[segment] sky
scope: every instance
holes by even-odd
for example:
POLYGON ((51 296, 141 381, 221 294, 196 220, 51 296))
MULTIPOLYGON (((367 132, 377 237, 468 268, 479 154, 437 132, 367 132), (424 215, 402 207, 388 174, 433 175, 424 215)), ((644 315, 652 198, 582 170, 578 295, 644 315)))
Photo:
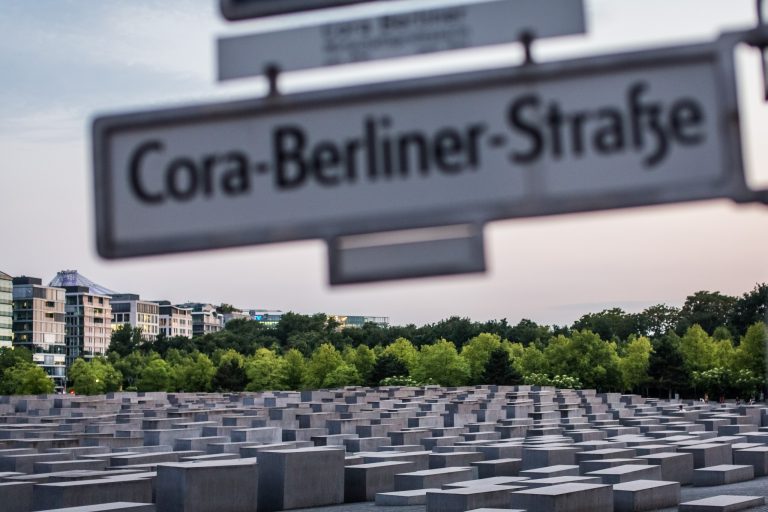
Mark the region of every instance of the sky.
MULTIPOLYGON (((479 321, 505 318, 513 324, 525 317, 544 324, 569 324, 584 314, 616 306, 632 312, 660 302, 678 306, 694 291, 707 290, 739 295, 768 280, 768 206, 717 200, 666 206, 494 222, 485 227, 487 273, 338 287, 329 287, 326 248, 319 240, 113 261, 102 260, 95 251, 90 124, 96 114, 264 95, 266 85, 258 78, 223 84, 215 82, 214 38, 321 19, 317 13, 235 24, 223 22, 215 0, 1 0, 0 13, 0 270, 10 274, 40 277, 47 283, 61 269, 72 269, 113 290, 142 294, 142 298, 234 304, 239 307, 314 313, 388 316, 393 324, 430 323, 455 315, 479 321)), ((723 30, 743 29, 755 23, 753 0, 586 0, 589 34, 537 42, 534 56, 543 61, 710 40, 723 30)), ((301 72, 285 78, 285 93, 373 81, 519 64, 521 53, 516 44, 401 61, 301 72)), ((758 61, 752 51, 739 50, 739 87, 748 177, 753 186, 768 188, 768 108, 762 103, 758 61)), ((341 12, 354 13, 371 7, 359 6, 341 12)))

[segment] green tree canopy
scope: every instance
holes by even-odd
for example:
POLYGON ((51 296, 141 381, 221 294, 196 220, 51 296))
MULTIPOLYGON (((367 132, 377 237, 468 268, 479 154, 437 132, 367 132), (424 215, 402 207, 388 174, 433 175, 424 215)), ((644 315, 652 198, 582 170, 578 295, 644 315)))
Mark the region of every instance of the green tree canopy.
POLYGON ((306 383, 309 388, 322 388, 328 375, 344 363, 343 359, 335 347, 325 342, 313 352, 306 369, 306 383))
POLYGON ((454 344, 448 340, 442 339, 433 344, 420 347, 419 357, 413 372, 415 379, 421 382, 434 382, 446 386, 458 386, 465 385, 469 378, 469 367, 467 363, 458 353, 454 344))
POLYGON ((468 364, 470 373, 470 382, 474 384, 482 383, 485 367, 492 353, 502 347, 500 337, 494 334, 482 333, 468 340, 461 350, 461 355, 468 364))
POLYGON ((35 364, 26 362, 20 362, 3 370, 2 380, 0 383, 0 394, 7 395, 27 395, 48 394, 53 392, 55 387, 53 382, 41 367, 35 364))

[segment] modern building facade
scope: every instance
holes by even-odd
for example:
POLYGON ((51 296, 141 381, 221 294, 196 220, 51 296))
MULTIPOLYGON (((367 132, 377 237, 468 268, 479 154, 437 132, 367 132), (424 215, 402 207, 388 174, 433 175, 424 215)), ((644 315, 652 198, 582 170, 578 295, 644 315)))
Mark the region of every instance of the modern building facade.
POLYGON ((93 282, 81 275, 75 270, 64 270, 59 272, 48 285, 65 289, 65 319, 66 323, 65 338, 67 349, 66 364, 68 368, 78 357, 89 361, 95 357, 105 355, 110 345, 112 331, 111 327, 112 319, 110 296, 111 291, 93 282))
MULTIPOLYGON (((373 323, 381 327, 389 327, 389 317, 350 315, 328 315, 328 318, 334 319, 339 325, 339 329, 350 327, 361 327, 367 323, 373 323)), ((263 324, 270 327, 274 327, 278 324, 284 313, 280 310, 253 309, 249 311, 249 315, 252 320, 263 324)))
POLYGON ((11 348, 13 339, 13 280, 11 276, 0 271, 0 348, 11 348))
POLYGON ((66 355, 65 290, 62 288, 43 286, 41 279, 23 276, 13 278, 13 345, 29 349, 33 354, 33 361, 44 369, 53 380, 57 390, 63 390, 66 384, 66 355))
POLYGON ((136 294, 111 294, 112 320, 112 330, 114 331, 124 325, 130 325, 131 327, 141 329, 143 340, 152 342, 156 340, 159 333, 159 305, 154 302, 141 300, 140 296, 136 294))
POLYGON ((168 301, 156 301, 159 307, 159 332, 169 338, 180 336, 191 338, 193 334, 192 325, 192 309, 173 305, 168 301))
POLYGON ((65 308, 67 357, 67 366, 71 365, 78 357, 88 360, 105 355, 110 346, 112 331, 112 311, 109 296, 99 295, 91 292, 90 287, 66 287, 66 304, 65 308))
POLYGON ((195 337, 221 331, 224 326, 223 317, 218 312, 214 305, 202 303, 186 303, 184 304, 179 304, 178 307, 191 309, 192 323, 192 336, 195 337))

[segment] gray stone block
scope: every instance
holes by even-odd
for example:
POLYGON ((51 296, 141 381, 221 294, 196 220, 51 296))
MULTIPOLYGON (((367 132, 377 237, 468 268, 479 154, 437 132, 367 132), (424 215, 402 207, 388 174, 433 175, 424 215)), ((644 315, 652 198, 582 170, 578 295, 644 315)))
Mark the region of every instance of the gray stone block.
POLYGON ((394 491, 403 491, 430 488, 440 489, 443 485, 466 480, 474 478, 474 473, 471 467, 449 467, 447 468, 434 469, 396 474, 394 478, 394 491))
POLYGON ((614 512, 640 512, 675 507, 680 503, 680 482, 674 482, 644 480, 637 480, 613 485, 614 507, 614 512))
POLYGON ((690 446, 679 447, 677 452, 684 452, 693 454, 694 460, 694 467, 695 469, 732 463, 732 448, 729 444, 709 443, 703 443, 690 446))
POLYGON ((481 461, 485 458, 483 453, 475 452, 455 452, 453 453, 433 453, 429 455, 429 468, 433 469, 449 467, 464 467, 468 466, 473 462, 481 461))
POLYGON ((684 485, 692 483, 694 467, 693 466, 693 454, 689 453, 672 453, 662 452, 638 457, 635 459, 644 461, 651 465, 657 465, 661 467, 661 480, 678 482, 684 485))
POLYGON ((151 503, 114 502, 109 503, 63 508, 39 512, 156 512, 156 506, 151 503))
POLYGON ((375 502, 377 506, 401 506, 424 505, 426 504, 426 493, 432 491, 437 491, 440 489, 414 489, 416 490, 398 491, 383 493, 378 493, 375 498, 375 502))
POLYGON ((518 458, 505 458, 503 459, 498 459, 472 462, 471 466, 476 467, 478 471, 478 478, 486 478, 498 476, 517 476, 521 470, 522 464, 522 459, 518 458))
POLYGON ((733 453, 733 463, 739 465, 749 465, 753 466, 755 476, 768 476, 768 446, 758 447, 741 450, 735 450, 733 453))
POLYGON ((750 465, 720 465, 710 467, 695 469, 693 476, 693 484, 696 486, 711 486, 722 485, 752 480, 754 477, 754 468, 750 465))
POLYGON ((615 484, 627 482, 634 480, 662 480, 660 466, 649 465, 645 464, 627 464, 591 472, 587 473, 586 476, 595 476, 601 478, 602 482, 606 484, 615 484))
POLYGON ((733 512, 765 505, 766 498, 762 496, 719 495, 718 496, 681 503, 678 509, 681 512, 733 512))
POLYGON ((579 476, 579 466, 575 465, 555 465, 545 467, 522 470, 520 472, 520 476, 525 476, 533 479, 548 478, 563 476, 579 476))
POLYGON ((0 501, 3 512, 28 512, 32 510, 33 500, 33 490, 34 484, 31 482, 2 482, 0 485, 0 501))
POLYGON ((255 512, 258 498, 258 470, 255 458, 242 460, 168 464, 162 464, 157 467, 156 490, 156 501, 158 509, 164 512, 255 512))
POLYGON ((567 483, 558 485, 521 490, 512 492, 510 496, 510 507, 523 509, 538 512, 613 512, 613 493, 611 485, 591 484, 567 483))
POLYGON ((129 475, 131 476, 41 484, 36 485, 33 494, 33 510, 41 510, 109 503, 119 501, 138 503, 152 503, 152 479, 129 475))
POLYGON ((429 491, 426 495, 426 512, 465 512, 469 510, 486 507, 506 507, 509 503, 510 492, 521 488, 513 486, 491 486, 473 486, 447 490, 429 491))
POLYGON ((263 512, 338 504, 344 502, 345 461, 344 450, 337 448, 306 448, 285 450, 265 451, 259 454, 259 488, 258 511, 263 512))
POLYGON ((354 502, 373 501, 377 493, 391 492, 395 490, 395 474, 407 471, 413 467, 413 463, 407 462, 390 461, 356 465, 349 465, 345 467, 344 501, 348 503, 354 502))

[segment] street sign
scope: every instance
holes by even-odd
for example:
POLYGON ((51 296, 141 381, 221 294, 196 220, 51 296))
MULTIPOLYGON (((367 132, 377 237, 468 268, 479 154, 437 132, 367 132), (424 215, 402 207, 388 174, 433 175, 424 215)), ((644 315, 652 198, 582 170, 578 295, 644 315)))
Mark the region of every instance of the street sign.
POLYGON ((750 194, 743 176, 733 58, 734 37, 716 43, 678 47, 280 97, 100 117, 94 121, 93 138, 98 252, 112 258, 316 238, 332 241, 349 235, 450 225, 480 226, 492 220, 725 197, 741 200, 750 194))
POLYGON ((222 15, 227 19, 233 21, 291 13, 326 8, 335 7, 375 1, 377 0, 220 0, 220 4, 222 15))
POLYGON ((586 32, 583 0, 485 0, 472 3, 454 3, 447 6, 425 8, 415 1, 405 11, 309 26, 304 26, 239 36, 219 38, 217 47, 219 81, 262 75, 268 66, 277 65, 282 71, 290 71, 422 54, 514 42, 519 40, 522 33, 527 31, 540 38, 579 34, 586 32))

